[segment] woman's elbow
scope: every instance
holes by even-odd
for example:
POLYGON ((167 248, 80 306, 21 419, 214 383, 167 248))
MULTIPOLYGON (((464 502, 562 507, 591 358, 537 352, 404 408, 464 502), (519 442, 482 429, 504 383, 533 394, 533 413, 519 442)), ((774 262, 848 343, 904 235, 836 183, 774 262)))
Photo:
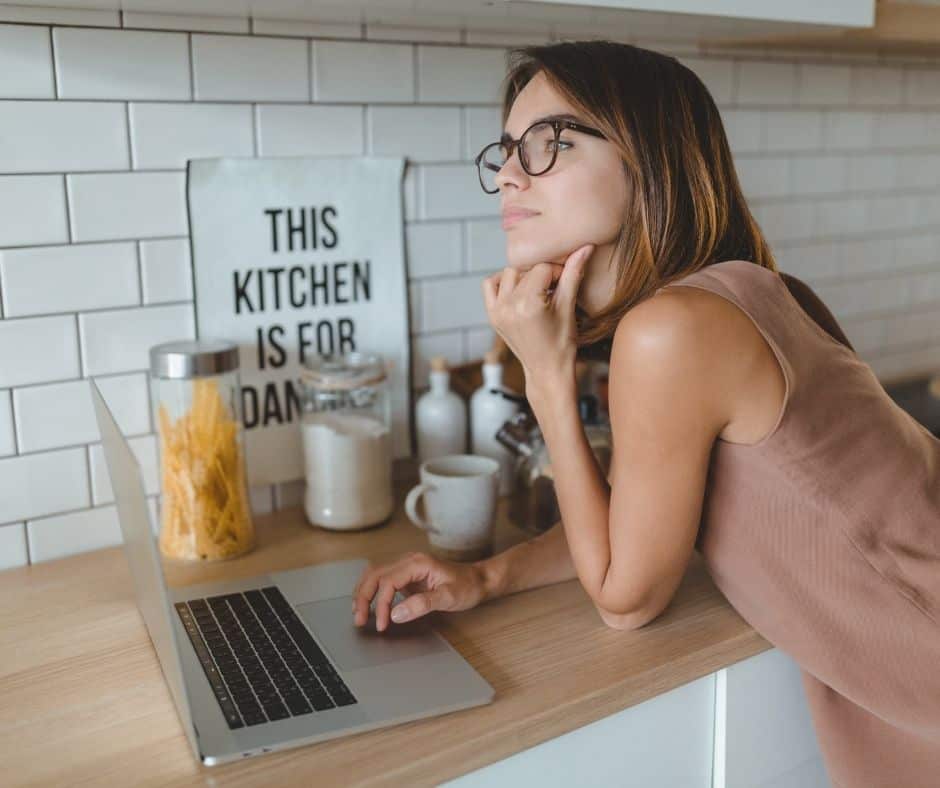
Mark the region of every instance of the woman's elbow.
POLYGON ((622 631, 630 631, 638 629, 655 619, 660 614, 661 610, 645 609, 640 609, 624 613, 616 613, 608 611, 597 605, 595 606, 600 616, 606 625, 611 628, 622 631))

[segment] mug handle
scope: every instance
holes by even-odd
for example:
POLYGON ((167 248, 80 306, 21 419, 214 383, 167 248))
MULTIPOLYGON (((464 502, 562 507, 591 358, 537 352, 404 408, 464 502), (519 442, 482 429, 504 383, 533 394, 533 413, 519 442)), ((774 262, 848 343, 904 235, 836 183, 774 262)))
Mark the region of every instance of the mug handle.
POLYGON ((435 528, 424 518, 419 515, 417 511, 418 500, 423 493, 434 488, 431 484, 419 483, 408 492, 405 502, 405 508, 407 515, 413 524, 422 529, 431 533, 439 534, 439 531, 435 528))

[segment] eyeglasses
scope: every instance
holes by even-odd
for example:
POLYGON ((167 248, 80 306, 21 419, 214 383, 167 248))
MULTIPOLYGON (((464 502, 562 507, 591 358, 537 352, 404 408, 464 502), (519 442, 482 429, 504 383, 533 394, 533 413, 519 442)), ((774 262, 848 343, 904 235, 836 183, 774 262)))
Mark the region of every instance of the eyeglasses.
POLYGON ((525 172, 532 177, 546 173, 555 163, 559 148, 559 141, 562 145, 569 144, 558 139, 562 129, 569 129, 605 139, 605 135, 598 130, 572 121, 555 119, 551 120, 538 121, 525 130, 517 141, 506 136, 503 140, 489 144, 478 154, 475 160, 481 185, 485 193, 492 194, 499 192, 495 177, 512 155, 514 150, 518 148, 520 162, 525 172))

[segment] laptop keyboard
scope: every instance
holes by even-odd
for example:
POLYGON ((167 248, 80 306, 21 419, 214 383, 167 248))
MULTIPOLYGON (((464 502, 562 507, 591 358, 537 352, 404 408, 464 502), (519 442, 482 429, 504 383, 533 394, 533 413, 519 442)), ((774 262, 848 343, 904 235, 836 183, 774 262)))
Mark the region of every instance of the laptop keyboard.
POLYGON ((229 727, 235 729, 353 704, 357 701, 289 603, 275 586, 181 602, 175 606, 216 696, 229 727))

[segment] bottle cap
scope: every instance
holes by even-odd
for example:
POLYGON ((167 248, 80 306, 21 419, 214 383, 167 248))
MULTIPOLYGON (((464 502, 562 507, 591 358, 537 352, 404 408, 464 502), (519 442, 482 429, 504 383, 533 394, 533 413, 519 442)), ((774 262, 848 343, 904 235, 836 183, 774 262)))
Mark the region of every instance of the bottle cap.
POLYGON ((442 356, 436 356, 430 360, 430 369, 434 372, 443 372, 448 371, 448 363, 446 358, 442 356))
POLYGON ((493 365, 502 363, 501 358, 501 354, 497 351, 491 350, 484 353, 484 363, 487 364, 493 365))

